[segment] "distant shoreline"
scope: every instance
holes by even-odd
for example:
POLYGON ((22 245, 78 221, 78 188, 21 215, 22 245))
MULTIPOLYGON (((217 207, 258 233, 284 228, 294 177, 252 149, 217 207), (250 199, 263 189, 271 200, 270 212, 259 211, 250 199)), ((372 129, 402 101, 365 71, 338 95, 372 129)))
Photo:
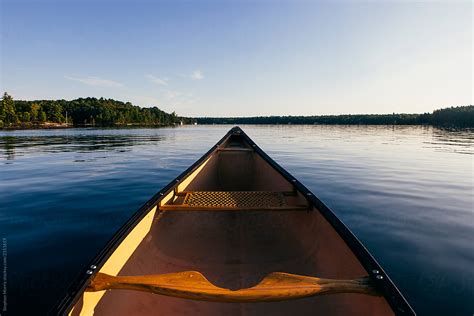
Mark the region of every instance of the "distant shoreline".
MULTIPOLYGON (((91 128, 94 129, 123 129, 154 128, 164 128, 186 126, 212 126, 227 125, 234 126, 237 124, 225 123, 221 123, 217 124, 194 124, 172 125, 106 125, 102 126, 96 125, 95 126, 89 125, 76 126, 70 125, 66 126, 54 125, 39 125, 26 127, 24 126, 13 126, 6 128, 0 128, 0 131, 11 131, 34 130, 54 130, 77 129, 91 128)), ((443 125, 421 124, 277 124, 279 123, 267 124, 263 123, 259 124, 254 124, 242 123, 237 125, 269 126, 281 126, 279 127, 288 126, 401 126, 411 126, 426 127, 462 129, 472 129, 474 127, 470 126, 443 125)))
POLYGON ((5 130, 18 129, 39 129, 89 127, 158 127, 195 124, 204 125, 216 125, 220 124, 237 125, 359 125, 426 125, 450 127, 474 127, 474 105, 452 107, 435 110, 431 113, 413 114, 394 113, 390 114, 356 114, 334 115, 292 116, 221 117, 194 117, 178 116, 175 112, 169 113, 163 111, 156 107, 140 107, 127 102, 101 98, 81 98, 73 100, 38 100, 32 101, 16 100, 5 92, 0 106, 0 128, 5 130))
POLYGON ((269 116, 247 117, 204 117, 192 118, 199 124, 224 124, 237 125, 241 124, 258 125, 264 124, 273 125, 426 125, 451 127, 474 127, 474 105, 453 107, 436 110, 431 113, 415 114, 361 114, 306 116, 269 116))

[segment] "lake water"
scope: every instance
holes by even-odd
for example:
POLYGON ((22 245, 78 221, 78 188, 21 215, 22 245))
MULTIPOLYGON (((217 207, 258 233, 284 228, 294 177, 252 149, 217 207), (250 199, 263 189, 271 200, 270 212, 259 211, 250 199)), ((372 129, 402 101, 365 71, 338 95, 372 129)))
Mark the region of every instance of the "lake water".
MULTIPOLYGON (((472 315, 474 311, 474 231, 473 184, 474 130, 451 130, 414 126, 242 126, 249 136, 274 159, 302 182, 333 210, 364 244, 384 268, 419 315, 472 315)), ((7 309, 10 316, 32 311, 36 315, 44 314, 59 298, 70 283, 112 235, 144 202, 202 155, 224 135, 231 126, 193 126, 189 127, 150 129, 89 129, 6 131, 0 132, 0 231, 8 265, 7 309)))

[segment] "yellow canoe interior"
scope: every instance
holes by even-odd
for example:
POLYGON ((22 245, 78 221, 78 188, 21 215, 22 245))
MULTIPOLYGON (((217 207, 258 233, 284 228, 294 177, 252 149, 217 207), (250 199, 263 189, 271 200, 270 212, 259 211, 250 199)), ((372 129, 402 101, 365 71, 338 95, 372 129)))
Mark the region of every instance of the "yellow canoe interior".
MULTIPOLYGON (((272 273, 279 272, 295 275, 340 280, 351 280, 367 277, 367 272, 344 241, 326 220, 289 181, 282 176, 242 139, 231 135, 193 172, 184 179, 145 216, 115 250, 98 272, 112 276, 144 276, 169 274, 180 275, 185 271, 196 271, 207 279, 211 285, 220 289, 239 291, 254 287, 272 273)), ((357 293, 343 293, 269 302, 222 302, 195 300, 156 294, 140 290, 126 289, 110 289, 83 293, 69 315, 331 315, 390 315, 394 314, 384 297, 357 293)))

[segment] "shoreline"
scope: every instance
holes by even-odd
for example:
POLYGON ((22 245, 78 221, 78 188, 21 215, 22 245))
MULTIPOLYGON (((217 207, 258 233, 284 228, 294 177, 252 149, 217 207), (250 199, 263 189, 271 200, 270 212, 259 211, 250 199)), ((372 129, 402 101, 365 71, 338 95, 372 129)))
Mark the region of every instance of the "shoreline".
POLYGON ((127 129, 125 128, 144 127, 152 128, 169 127, 173 127, 178 125, 152 125, 134 124, 130 124, 104 125, 91 125, 93 124, 78 125, 59 123, 48 122, 43 124, 35 124, 31 125, 31 124, 26 125, 24 124, 0 128, 0 131, 21 130, 33 130, 56 129, 68 129, 91 128, 122 128, 127 129))
POLYGON ((331 124, 296 124, 260 123, 229 123, 187 124, 179 125, 181 124, 169 125, 154 125, 132 124, 108 125, 77 125, 67 124, 69 125, 54 123, 49 123, 49 124, 29 126, 13 126, 0 128, 0 131, 9 131, 32 130, 66 129, 96 128, 99 129, 119 129, 142 128, 160 128, 186 126, 224 126, 229 125, 264 126, 331 126, 407 126, 431 127, 446 129, 470 129, 474 128, 469 126, 447 125, 419 124, 339 124, 335 123, 331 124))

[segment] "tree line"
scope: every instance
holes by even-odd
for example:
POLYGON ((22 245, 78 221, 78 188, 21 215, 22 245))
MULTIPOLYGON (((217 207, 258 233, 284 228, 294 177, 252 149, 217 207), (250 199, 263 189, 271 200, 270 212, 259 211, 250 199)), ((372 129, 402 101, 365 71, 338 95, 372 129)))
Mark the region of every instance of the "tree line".
POLYGON ((414 114, 367 114, 345 115, 300 116, 269 116, 247 117, 204 117, 196 118, 197 123, 202 124, 283 124, 329 124, 352 125, 428 125, 445 126, 468 127, 474 127, 474 106, 463 106, 453 107, 436 110, 432 113, 414 114))
POLYGON ((128 125, 161 126, 180 124, 191 124, 196 122, 200 124, 315 124, 380 125, 428 125, 466 127, 474 127, 474 105, 453 107, 436 110, 431 113, 415 114, 378 114, 340 115, 306 116, 269 116, 247 117, 205 117, 195 118, 179 117, 174 113, 167 113, 156 107, 144 108, 125 102, 102 98, 79 98, 71 101, 63 100, 42 100, 32 101, 14 100, 6 91, 0 104, 0 128, 25 127, 40 127, 48 124, 82 126, 115 126, 128 125))
POLYGON ((99 98, 79 98, 71 101, 65 100, 40 100, 32 101, 14 100, 6 91, 0 104, 0 127, 36 127, 51 123, 58 125, 89 126, 143 125, 172 125, 182 123, 187 124, 194 123, 193 119, 179 117, 174 113, 167 113, 156 107, 144 108, 134 105, 129 102, 122 102, 111 99, 99 98))

